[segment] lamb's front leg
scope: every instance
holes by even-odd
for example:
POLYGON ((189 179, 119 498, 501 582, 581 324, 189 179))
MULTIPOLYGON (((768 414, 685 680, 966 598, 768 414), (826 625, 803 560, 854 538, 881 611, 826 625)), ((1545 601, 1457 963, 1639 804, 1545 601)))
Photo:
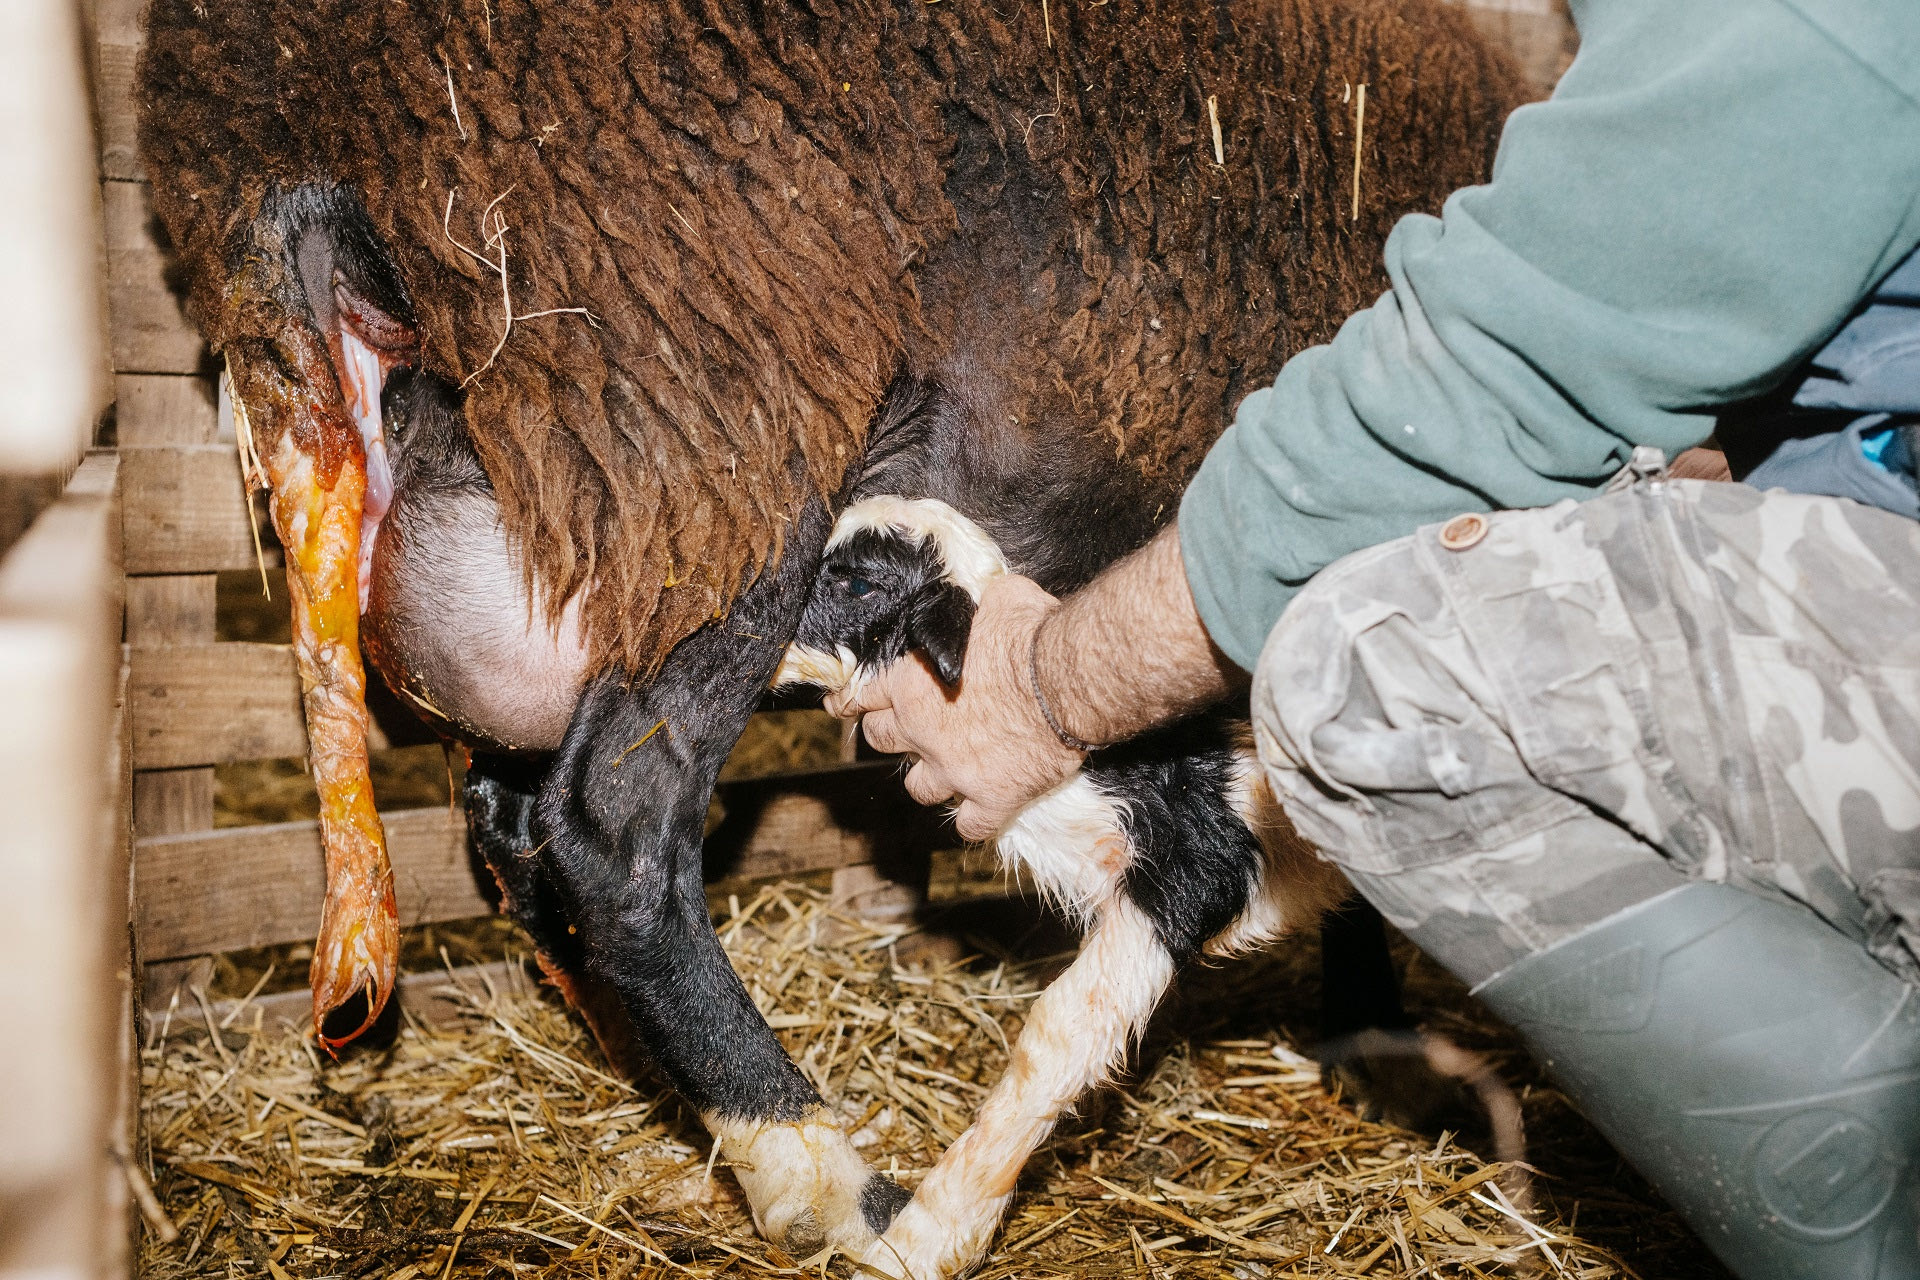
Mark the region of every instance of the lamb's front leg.
POLYGON ((840 1122, 784 1052, 728 961, 707 914, 701 858, 704 819, 718 770, 759 700, 799 617, 826 534, 827 516, 817 501, 789 532, 785 555, 741 596, 730 615, 681 642, 650 685, 632 685, 617 671, 601 677, 585 692, 537 803, 541 855, 579 932, 581 960, 589 976, 615 990, 640 1039, 679 1092, 697 1109, 746 1193, 761 1232, 803 1257, 828 1244, 850 1252, 870 1246, 906 1197, 895 1185, 866 1167, 840 1122))
POLYGON ((1147 916, 1124 895, 1115 894, 1106 904, 1074 963, 1037 998, 1014 1048, 1007 1073, 990 1092, 975 1122, 942 1157, 882 1239, 867 1250, 862 1261, 870 1268, 902 1280, 939 1280, 962 1271, 985 1254, 1011 1197, 1020 1171, 1066 1110, 1118 1069, 1170 984, 1176 965, 1147 916))

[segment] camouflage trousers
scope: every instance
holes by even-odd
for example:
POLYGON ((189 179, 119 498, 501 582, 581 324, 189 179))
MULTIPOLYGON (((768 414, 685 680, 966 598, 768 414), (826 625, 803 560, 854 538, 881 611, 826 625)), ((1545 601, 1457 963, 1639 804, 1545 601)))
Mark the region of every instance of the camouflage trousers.
POLYGON ((1293 821, 1399 929, 1470 984, 1690 878, 1724 881, 1804 904, 1909 982, 1920 982, 1920 523, 1837 499, 1665 478, 1664 472, 1585 502, 1462 518, 1348 557, 1321 573, 1291 605, 1269 638, 1255 673, 1254 720, 1262 760, 1293 821))

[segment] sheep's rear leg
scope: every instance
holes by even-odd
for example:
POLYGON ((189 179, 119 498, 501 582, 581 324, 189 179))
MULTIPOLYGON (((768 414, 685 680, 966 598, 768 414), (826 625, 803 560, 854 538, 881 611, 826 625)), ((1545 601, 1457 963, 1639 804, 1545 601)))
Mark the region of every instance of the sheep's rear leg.
POLYGON ((470 839, 490 870, 501 893, 501 909, 519 924, 535 946, 535 959, 542 974, 587 1022, 608 1061, 629 1078, 636 1078, 648 1063, 617 992, 588 972, 581 937, 572 929, 554 872, 545 862, 540 840, 533 832, 535 799, 545 764, 475 753, 466 773, 463 794, 470 839))
POLYGON ((975 1122, 942 1157, 889 1230, 861 1259, 869 1268, 901 1280, 936 1280, 958 1273, 985 1254, 1011 1197, 1020 1171, 1060 1118, 1077 1100, 1116 1071, 1169 986, 1176 966, 1147 916, 1127 898, 1117 895, 1106 907, 1075 961, 1035 1002, 1014 1048, 1008 1071, 989 1094, 975 1122))
POLYGON ((718 713, 707 698, 674 707, 623 690, 616 673, 587 693, 592 710, 603 717, 591 745, 557 767, 542 795, 547 860, 561 883, 589 978, 612 989, 653 1060, 700 1115, 743 1189, 760 1232, 802 1258, 829 1244, 850 1252, 870 1244, 906 1195, 866 1167, 837 1118, 785 1053, 727 959, 707 913, 700 854, 702 820, 720 755, 698 741, 718 713), (664 718, 682 735, 677 743, 639 742, 664 718), (612 762, 631 749, 616 772, 612 762))
POLYGON ((851 1253, 868 1247, 907 1197, 859 1158, 840 1122, 785 1053, 725 956, 708 915, 702 875, 703 823, 718 769, 755 709, 800 616, 829 524, 823 505, 815 501, 789 531, 782 561, 744 591, 725 620, 704 628, 677 645, 650 686, 635 687, 617 669, 588 685, 538 799, 535 829, 590 976, 613 989, 654 1061, 705 1121, 746 1194, 761 1232, 803 1257, 829 1244, 851 1253))

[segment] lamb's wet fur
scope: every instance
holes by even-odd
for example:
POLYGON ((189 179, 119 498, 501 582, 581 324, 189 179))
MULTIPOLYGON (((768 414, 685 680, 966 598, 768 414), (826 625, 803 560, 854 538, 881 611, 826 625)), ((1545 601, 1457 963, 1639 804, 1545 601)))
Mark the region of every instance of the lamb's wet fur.
POLYGON ((141 76, 143 146, 157 209, 185 265, 194 313, 218 351, 283 367, 291 323, 281 247, 259 242, 271 202, 302 186, 343 190, 403 279, 430 369, 466 387, 464 410, 514 539, 551 612, 582 587, 597 662, 652 673, 673 644, 716 615, 771 556, 809 498, 837 493, 891 381, 955 360, 994 367, 996 412, 1020 446, 1063 434, 1117 466, 1149 510, 1178 491, 1238 399, 1382 289, 1379 246, 1394 220, 1482 177, 1519 80, 1444 7, 1416 0, 1112 0, 1100 5, 901 0, 669 0, 647 5, 514 0, 154 0, 141 76), (499 260, 487 229, 502 229, 513 311, 590 310, 518 320, 495 357, 505 320, 500 276, 459 247, 499 260), (1360 218, 1349 218, 1356 84, 1368 84, 1360 218))
MULTIPOLYGON (((1126 846, 1125 870, 1114 886, 1140 909, 1176 965, 1185 963, 1243 913, 1262 874, 1263 843, 1276 837, 1258 826, 1243 795, 1251 768, 1251 732, 1245 720, 1219 708, 1088 755, 1080 774, 1098 795, 1113 802, 1114 837, 1126 846)), ((976 599, 991 578, 1006 571, 1005 561, 978 525, 939 502, 887 496, 858 501, 840 516, 775 686, 809 685, 835 694, 917 651, 949 688, 960 683, 976 599)), ((1046 883, 1047 863, 1026 868, 1047 895, 1078 915, 1086 906, 1069 886, 1046 883)), ((1313 917, 1335 901, 1299 891, 1295 905, 1311 901, 1313 917)), ((1002 855, 1014 855, 1032 840, 1003 842, 1002 855)), ((1337 876, 1301 877, 1323 891, 1337 876)), ((1054 803, 1051 795, 1035 802, 1035 809, 1054 803)))
MULTIPOLYGON (((1249 948, 1316 921, 1348 890, 1343 876, 1315 856, 1284 822, 1254 760, 1249 725, 1219 708, 1088 755, 1077 775, 1032 801, 1010 819, 996 839, 1002 863, 1076 917, 1088 936, 1081 953, 1034 1007, 1013 1048, 1009 1070, 982 1101, 974 1124, 953 1144, 863 1259, 910 1280, 936 1280, 967 1266, 986 1248, 1023 1165, 1067 1108, 1119 1068, 1178 969, 1208 948, 1219 954, 1249 948)), ((961 680, 972 612, 942 603, 956 598, 970 605, 1007 564, 982 528, 941 501, 884 495, 856 501, 840 516, 777 682, 817 684, 834 693, 920 649, 948 684, 961 680)))

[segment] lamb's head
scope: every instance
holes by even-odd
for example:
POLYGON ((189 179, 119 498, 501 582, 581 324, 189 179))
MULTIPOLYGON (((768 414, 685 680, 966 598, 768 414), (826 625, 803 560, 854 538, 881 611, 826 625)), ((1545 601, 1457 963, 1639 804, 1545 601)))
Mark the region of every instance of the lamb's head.
POLYGON ((949 687, 959 683, 976 602, 988 583, 1008 570, 998 547, 978 525, 941 501, 883 496, 857 501, 838 518, 802 619, 775 680, 775 687, 811 685, 836 693, 914 651, 924 654, 937 677, 949 687))

